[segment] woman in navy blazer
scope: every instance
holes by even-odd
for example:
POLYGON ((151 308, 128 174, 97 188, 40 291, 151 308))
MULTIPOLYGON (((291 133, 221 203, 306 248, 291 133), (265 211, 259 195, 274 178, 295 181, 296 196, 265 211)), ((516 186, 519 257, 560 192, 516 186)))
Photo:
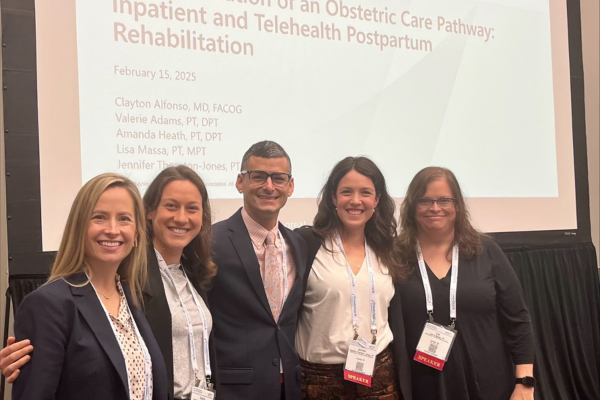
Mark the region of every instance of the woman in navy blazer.
POLYGON ((146 262, 145 218, 142 202, 136 187, 130 180, 116 174, 103 174, 92 179, 80 190, 72 206, 49 282, 27 296, 19 308, 15 321, 15 336, 19 339, 29 338, 35 345, 30 361, 21 368, 21 373, 13 388, 13 398, 30 400, 47 399, 124 399, 163 400, 167 398, 167 378, 163 358, 144 315, 137 307, 141 304, 146 262), (142 360, 137 363, 127 361, 129 356, 142 360))

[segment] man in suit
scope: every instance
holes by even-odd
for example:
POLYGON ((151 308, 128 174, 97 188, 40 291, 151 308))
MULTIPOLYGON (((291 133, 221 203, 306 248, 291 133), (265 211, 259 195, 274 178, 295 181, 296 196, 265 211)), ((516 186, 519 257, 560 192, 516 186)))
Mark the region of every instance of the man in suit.
POLYGON ((218 272, 209 295, 216 343, 220 384, 219 398, 226 400, 301 400, 299 359, 294 347, 298 312, 302 297, 302 278, 305 270, 307 247, 302 238, 278 222, 279 211, 286 203, 294 188, 289 156, 278 144, 270 141, 264 141, 255 144, 245 153, 235 187, 243 194, 244 206, 228 219, 213 225, 214 259, 218 266, 218 272))

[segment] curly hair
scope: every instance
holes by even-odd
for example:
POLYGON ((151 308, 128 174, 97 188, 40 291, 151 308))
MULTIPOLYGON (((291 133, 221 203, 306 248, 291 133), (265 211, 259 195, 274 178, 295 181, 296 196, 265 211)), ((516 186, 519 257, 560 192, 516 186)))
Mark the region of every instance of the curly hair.
MULTIPOLYGON (((426 192, 429 184, 434 181, 444 179, 448 184, 455 199, 456 216, 454 230, 454 243, 458 244, 460 253, 468 259, 472 258, 475 254, 479 254, 482 250, 481 238, 483 234, 479 232, 471 225, 469 212, 464 200, 463 194, 455 176, 449 169, 441 167, 426 167, 417 173, 409 185, 406 195, 400 209, 400 232, 398 236, 398 246, 402 259, 402 264, 405 269, 418 263, 415 249, 417 242, 417 224, 416 220, 417 202, 426 192)), ((449 249, 449 258, 451 249, 449 249)))
MULTIPOLYGON (((184 248, 183 253, 187 261, 183 263, 186 274, 191 277, 195 278, 202 288, 207 288, 210 284, 217 271, 217 267, 213 260, 211 250, 212 241, 211 210, 210 204, 206 187, 199 175, 192 169, 184 165, 169 167, 160 172, 149 186, 143 198, 146 212, 146 215, 157 209, 161 200, 164 189, 170 183, 174 181, 188 181, 195 185, 198 189, 202 198, 202 227, 198 235, 184 248)), ((152 243, 154 236, 154 232, 152 222, 148 221, 146 233, 147 233, 148 242, 152 243)))
POLYGON ((335 231, 342 227, 342 223, 338 216, 333 200, 338 188, 339 183, 346 174, 353 170, 371 179, 375 188, 376 194, 379 198, 377 209, 365 225, 365 235, 367 243, 382 263, 388 267, 389 273, 395 283, 403 282, 411 272, 402 266, 396 246, 397 232, 397 225, 394 215, 396 204, 387 191, 384 176, 374 162, 365 157, 347 157, 335 165, 319 195, 318 210, 313 222, 313 230, 320 236, 322 245, 327 249, 325 242, 334 235, 335 231))

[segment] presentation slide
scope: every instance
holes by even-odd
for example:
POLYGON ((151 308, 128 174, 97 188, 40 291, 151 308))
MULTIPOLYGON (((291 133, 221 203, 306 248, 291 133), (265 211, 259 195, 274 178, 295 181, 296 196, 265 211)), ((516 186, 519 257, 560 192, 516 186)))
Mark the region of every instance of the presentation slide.
POLYGON ((94 176, 111 170, 134 179, 142 193, 160 170, 183 163, 198 172, 208 186, 216 221, 226 218, 241 205, 241 197, 234 186, 243 153, 255 142, 272 139, 282 145, 291 156, 296 189, 281 219, 291 227, 311 223, 316 209, 316 197, 333 165, 347 155, 364 155, 373 159, 385 174, 390 194, 400 202, 413 175, 424 166, 436 165, 448 167, 456 174, 466 194, 477 226, 487 232, 576 228, 566 14, 565 0, 429 0, 425 1, 383 0, 164 0, 71 0, 60 2, 36 1, 43 239, 44 250, 56 250, 72 198, 82 184, 94 176))

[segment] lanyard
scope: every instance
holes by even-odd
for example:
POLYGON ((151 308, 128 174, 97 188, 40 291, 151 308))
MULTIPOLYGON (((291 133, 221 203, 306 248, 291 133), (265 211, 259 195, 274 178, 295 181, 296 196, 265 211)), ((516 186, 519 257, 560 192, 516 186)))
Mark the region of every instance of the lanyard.
MULTIPOLYGON (((163 272, 164 271, 171 282, 176 292, 188 324, 188 334, 190 346, 191 360, 195 381, 194 386, 197 386, 199 380, 198 377, 198 370, 199 370, 197 361, 193 325, 188 311, 178 291, 173 278, 164 260, 158 251, 155 248, 155 251, 159 266, 163 272)), ((212 374, 210 365, 208 324, 206 315, 200 303, 195 294, 195 290, 191 284, 184 271, 183 272, 188 288, 195 304, 198 309, 202 319, 203 347, 204 363, 207 387, 210 383, 210 378, 212 374)))
MULTIPOLYGON (((371 260, 370 250, 365 239, 365 248, 367 265, 370 284, 370 288, 369 292, 370 296, 370 322, 371 332, 373 335, 372 345, 376 343, 377 326, 376 315, 376 296, 374 275, 371 260)), ((347 271, 350 279, 351 289, 351 300, 352 320, 354 332, 355 333, 354 340, 358 339, 358 320, 357 295, 356 280, 348 261, 339 233, 336 231, 334 236, 338 246, 347 262, 347 271)))
MULTIPOLYGON (((151 358, 147 348, 137 326, 127 302, 126 303, 128 315, 130 316, 137 338, 139 344, 142 350, 145 363, 145 377, 144 400, 150 400, 152 396, 150 392, 150 378, 152 373, 151 366, 151 358)), ((94 289, 105 313, 122 352, 125 363, 130 396, 131 396, 131 383, 129 369, 127 362, 127 357, 124 349, 121 343, 118 339, 118 334, 110 318, 110 315, 101 300, 93 284, 88 275, 88 280, 94 289)))
MULTIPOLYGON (((457 296, 457 286, 458 270, 459 252, 458 245, 454 243, 452 254, 452 270, 450 290, 450 311, 451 327, 454 328, 456 317, 457 304, 456 300, 457 296)), ((427 313, 429 314, 429 321, 433 323, 433 301, 431 288, 420 245, 417 243, 416 249, 419 267, 426 296, 427 313)))

